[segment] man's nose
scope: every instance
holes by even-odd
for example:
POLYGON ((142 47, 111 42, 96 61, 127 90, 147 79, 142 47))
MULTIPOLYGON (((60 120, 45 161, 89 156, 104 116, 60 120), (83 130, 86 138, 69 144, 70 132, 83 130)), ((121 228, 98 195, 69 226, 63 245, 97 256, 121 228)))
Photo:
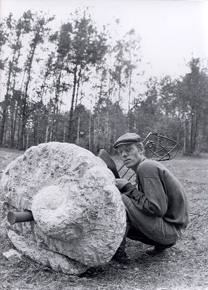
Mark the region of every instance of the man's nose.
POLYGON ((127 155, 127 152, 126 151, 122 151, 121 155, 124 159, 127 155))

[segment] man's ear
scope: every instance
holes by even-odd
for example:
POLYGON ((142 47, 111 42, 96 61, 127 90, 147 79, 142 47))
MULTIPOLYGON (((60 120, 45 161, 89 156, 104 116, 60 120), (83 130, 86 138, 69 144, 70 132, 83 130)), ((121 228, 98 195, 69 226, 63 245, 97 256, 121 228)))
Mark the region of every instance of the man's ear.
POLYGON ((139 142, 137 145, 137 147, 140 153, 144 154, 145 151, 144 146, 142 142, 139 142))

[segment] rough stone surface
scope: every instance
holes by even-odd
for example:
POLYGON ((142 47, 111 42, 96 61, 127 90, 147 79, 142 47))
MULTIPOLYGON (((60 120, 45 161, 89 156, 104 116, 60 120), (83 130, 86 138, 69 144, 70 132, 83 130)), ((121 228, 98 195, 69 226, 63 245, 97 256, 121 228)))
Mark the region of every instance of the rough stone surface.
POLYGON ((19 252, 14 249, 11 249, 7 251, 2 253, 3 256, 11 262, 14 263, 18 263, 20 260, 21 262, 22 256, 19 252))
POLYGON ((11 163, 9 165, 4 172, 1 182, 2 189, 6 197, 6 201, 8 205, 8 210, 15 209, 22 210, 27 209, 32 210, 35 222, 20 223, 10 227, 13 231, 41 246, 46 250, 55 252, 64 255, 85 265, 90 266, 94 266, 104 264, 110 260, 119 246, 124 236, 126 222, 125 209, 119 192, 114 183, 114 176, 102 160, 87 150, 72 144, 65 143, 51 142, 32 147, 11 163))
POLYGON ((78 275, 83 273, 87 270, 87 266, 84 265, 78 262, 72 260, 63 255, 49 251, 41 247, 41 245, 37 245, 33 240, 32 238, 26 238, 26 239, 21 235, 19 235, 15 232, 11 230, 8 231, 8 236, 17 249, 23 253, 25 255, 39 263, 44 265, 50 267, 56 271, 60 271, 67 274, 74 275, 78 275))

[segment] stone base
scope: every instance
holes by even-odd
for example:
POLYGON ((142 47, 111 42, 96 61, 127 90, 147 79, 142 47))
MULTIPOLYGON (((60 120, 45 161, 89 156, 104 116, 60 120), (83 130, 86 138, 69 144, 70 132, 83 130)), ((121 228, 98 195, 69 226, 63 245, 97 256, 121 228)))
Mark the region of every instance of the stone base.
POLYGON ((38 263, 51 268, 56 271, 71 275, 79 275, 85 272, 89 267, 86 266, 63 255, 45 249, 40 246, 38 246, 30 239, 24 237, 11 230, 8 231, 8 236, 11 241, 18 251, 19 251, 26 256, 30 258, 38 263))

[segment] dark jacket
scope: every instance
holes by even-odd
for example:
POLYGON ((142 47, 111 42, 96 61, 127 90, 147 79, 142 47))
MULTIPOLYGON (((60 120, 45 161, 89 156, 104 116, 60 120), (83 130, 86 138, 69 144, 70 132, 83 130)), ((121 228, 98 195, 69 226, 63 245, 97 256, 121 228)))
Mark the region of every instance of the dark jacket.
POLYGON ((136 171, 137 179, 137 188, 130 183, 126 184, 126 186, 122 188, 122 192, 131 198, 137 201, 136 205, 137 205, 138 210, 142 211, 144 214, 158 217, 162 217, 167 223, 173 224, 179 229, 187 227, 188 221, 188 211, 187 200, 185 195, 184 190, 181 184, 171 172, 164 166, 159 162, 148 159, 146 159, 140 163, 136 171))

